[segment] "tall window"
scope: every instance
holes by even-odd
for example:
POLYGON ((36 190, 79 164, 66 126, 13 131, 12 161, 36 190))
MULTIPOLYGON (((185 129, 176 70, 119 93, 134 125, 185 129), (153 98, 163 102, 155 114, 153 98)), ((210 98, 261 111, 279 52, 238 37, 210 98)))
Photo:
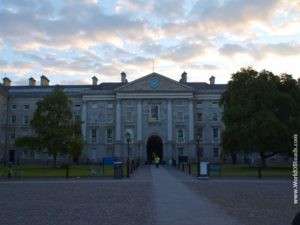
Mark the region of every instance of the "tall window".
POLYGON ((213 149, 214 156, 215 158, 219 157, 219 148, 216 147, 214 148, 213 149))
POLYGON ((12 124, 16 124, 16 115, 12 115, 11 118, 11 122, 12 124))
POLYGON ((126 114, 126 122, 132 122, 133 120, 133 115, 132 111, 127 111, 126 114))
POLYGON ((113 122, 113 117, 111 112, 108 112, 106 115, 106 122, 110 123, 113 122))
POLYGON ((183 143, 184 141, 184 130, 182 129, 178 129, 177 132, 177 142, 179 143, 183 143))
POLYGON ((92 144, 97 143, 97 129, 96 128, 92 128, 91 131, 91 143, 94 143, 92 144))
POLYGON ((151 105, 150 107, 150 111, 149 120, 150 122, 154 122, 159 121, 159 113, 160 115, 159 110, 160 109, 158 105, 151 105))
POLYGON ((24 110, 29 110, 29 108, 30 108, 28 104, 25 104, 24 106, 24 110))
POLYGON ((219 128, 213 128, 213 138, 219 138, 219 128))
POLYGON ((106 143, 112 143, 113 141, 113 132, 112 128, 108 128, 106 131, 106 143))
POLYGON ((23 123, 24 125, 28 125, 29 123, 29 116, 28 115, 24 115, 23 118, 23 123))
POLYGON ((177 112, 177 121, 179 122, 183 122, 184 120, 184 113, 182 111, 178 111, 180 112, 177 112))
POLYGON ((203 142, 203 128, 202 127, 197 129, 197 134, 196 132, 197 137, 196 137, 197 139, 199 135, 200 141, 201 142, 203 142))

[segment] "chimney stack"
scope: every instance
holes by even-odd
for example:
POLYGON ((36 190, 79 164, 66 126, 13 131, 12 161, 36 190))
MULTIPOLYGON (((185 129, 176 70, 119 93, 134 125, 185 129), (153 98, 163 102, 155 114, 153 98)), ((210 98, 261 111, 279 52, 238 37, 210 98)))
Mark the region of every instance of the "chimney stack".
POLYGON ((49 82, 50 82, 48 78, 45 76, 43 75, 39 78, 41 78, 41 84, 39 85, 44 86, 49 86, 49 82))
POLYGON ((123 83, 127 83, 128 82, 126 78, 126 74, 127 73, 123 72, 121 74, 121 82, 123 83))
POLYGON ((9 78, 5 77, 3 79, 3 85, 6 86, 10 86, 11 84, 11 80, 9 78))
POLYGON ((216 77, 212 76, 209 78, 210 84, 210 85, 214 85, 215 83, 215 78, 216 77))
POLYGON ((93 86, 96 86, 98 81, 98 78, 95 76, 93 76, 92 79, 93 86))
POLYGON ((180 82, 182 83, 186 83, 187 81, 187 73, 184 71, 181 76, 180 82))
POLYGON ((36 80, 32 77, 30 78, 29 79, 29 86, 35 86, 36 82, 36 80))

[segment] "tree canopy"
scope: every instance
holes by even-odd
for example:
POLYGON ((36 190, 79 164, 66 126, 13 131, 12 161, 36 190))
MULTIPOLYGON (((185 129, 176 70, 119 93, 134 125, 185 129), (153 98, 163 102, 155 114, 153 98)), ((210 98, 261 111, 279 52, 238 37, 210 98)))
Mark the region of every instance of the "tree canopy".
POLYGON ((225 152, 233 154, 241 151, 248 152, 256 152, 260 155, 263 165, 265 165, 265 159, 276 154, 281 154, 290 155, 292 151, 292 135, 299 132, 300 126, 300 86, 299 81, 294 80, 291 75, 285 74, 276 77, 272 72, 266 71, 257 72, 251 68, 243 69, 232 75, 231 81, 229 81, 227 90, 221 96, 220 104, 223 108, 223 120, 225 125, 225 129, 222 134, 222 145, 225 152))
POLYGON ((22 137, 16 140, 16 146, 26 146, 32 149, 41 149, 53 156, 53 165, 56 166, 56 159, 58 154, 67 155, 74 157, 78 157, 81 153, 83 146, 83 140, 81 134, 81 122, 73 122, 71 103, 68 98, 68 96, 63 92, 62 87, 56 86, 54 92, 43 99, 37 102, 37 106, 30 124, 34 132, 34 136, 30 137, 22 137))

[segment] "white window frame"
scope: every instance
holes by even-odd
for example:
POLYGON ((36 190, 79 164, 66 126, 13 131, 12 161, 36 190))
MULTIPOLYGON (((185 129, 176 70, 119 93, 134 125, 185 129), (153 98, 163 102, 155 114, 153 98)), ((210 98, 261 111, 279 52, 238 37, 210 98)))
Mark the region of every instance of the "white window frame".
POLYGON ((108 123, 112 123, 113 121, 113 113, 111 112, 107 112, 106 115, 106 122, 108 123))
POLYGON ((220 131, 218 127, 213 127, 212 130, 212 135, 213 139, 219 139, 220 135, 219 133, 220 131), (216 135, 217 133, 217 137, 215 137, 215 128, 217 131, 216 135))
POLYGON ((158 105, 150 105, 149 110, 149 122, 159 122, 160 120, 160 106, 158 105), (155 111, 154 110, 156 111, 155 108, 156 110, 157 108, 157 112, 153 112, 155 111))
POLYGON ((91 132, 90 137, 91 138, 90 141, 91 144, 95 144, 98 143, 98 129, 96 128, 91 128, 91 132), (95 130, 95 134, 94 132, 95 130))
POLYGON ((113 129, 111 128, 107 128, 106 131, 106 136, 105 134, 106 139, 106 143, 108 144, 112 144, 113 142, 113 129), (109 133, 111 133, 110 136, 109 138, 109 133))
POLYGON ((212 121, 217 122, 219 121, 219 113, 215 112, 213 112, 212 115, 212 121))

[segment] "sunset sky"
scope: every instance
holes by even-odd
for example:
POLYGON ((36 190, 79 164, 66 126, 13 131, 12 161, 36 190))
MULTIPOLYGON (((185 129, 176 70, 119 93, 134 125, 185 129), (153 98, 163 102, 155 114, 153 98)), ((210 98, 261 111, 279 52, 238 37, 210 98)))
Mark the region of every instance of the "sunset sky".
POLYGON ((12 81, 12 85, 27 85, 29 77, 33 77, 39 82, 42 73, 49 78, 51 84, 90 84, 92 75, 98 77, 99 82, 120 82, 120 72, 126 72, 129 82, 152 72, 154 63, 154 71, 173 79, 179 80, 182 72, 186 71, 190 82, 200 81, 208 82, 208 78, 213 74, 216 78, 216 83, 226 83, 230 78, 231 74, 243 67, 251 66, 258 71, 265 69, 277 74, 286 73, 292 74, 294 78, 299 78, 300 50, 300 0, 134 0, 19 0, 0 0, 0 72, 1 78, 8 76, 12 81))

